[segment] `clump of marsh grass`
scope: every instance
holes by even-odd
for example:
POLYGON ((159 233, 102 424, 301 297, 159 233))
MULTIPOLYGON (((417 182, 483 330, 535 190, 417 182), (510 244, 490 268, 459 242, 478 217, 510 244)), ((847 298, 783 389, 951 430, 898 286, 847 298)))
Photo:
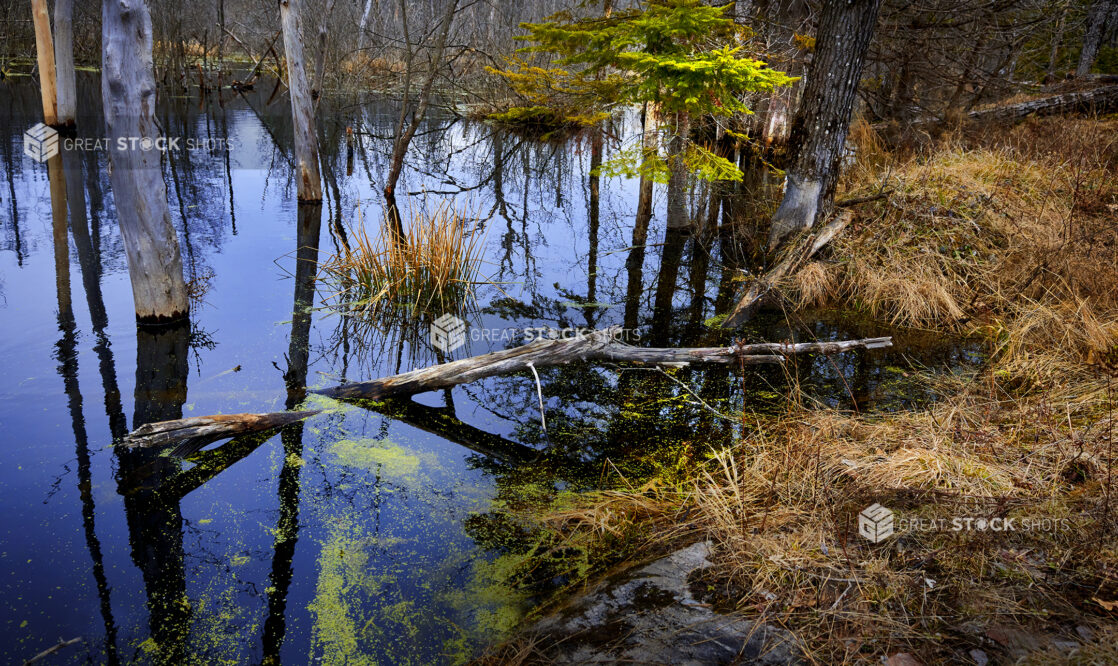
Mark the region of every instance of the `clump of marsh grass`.
POLYGON ((484 242, 473 215, 442 202, 431 211, 419 211, 406 215, 403 235, 393 229, 386 219, 371 236, 363 224, 350 231, 348 245, 322 264, 323 280, 334 288, 331 304, 345 314, 365 322, 389 325, 400 322, 417 321, 444 313, 463 314, 475 297, 475 289, 482 281, 480 272, 484 242))

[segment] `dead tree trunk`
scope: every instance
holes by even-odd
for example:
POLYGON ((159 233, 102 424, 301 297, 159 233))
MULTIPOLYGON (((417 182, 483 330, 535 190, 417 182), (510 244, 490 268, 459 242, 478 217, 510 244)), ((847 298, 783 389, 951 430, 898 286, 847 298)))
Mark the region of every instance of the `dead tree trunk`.
POLYGON ((188 303, 177 236, 171 221, 158 151, 142 149, 160 137, 155 120, 155 83, 152 65, 152 23, 145 0, 113 0, 103 3, 102 28, 102 91, 107 133, 110 142, 111 178, 119 224, 126 252, 138 323, 166 323, 187 317, 188 303))
POLYGON ((52 40, 49 14, 46 0, 32 0, 32 10, 36 44, 37 62, 40 80, 40 88, 45 124, 52 126, 58 126, 56 83, 56 68, 54 48, 52 40))
POLYGON ((784 197, 772 220, 769 238, 770 248, 776 248, 790 233, 809 228, 829 214, 851 116, 867 49, 874 31, 881 0, 844 0, 825 3, 818 30, 816 51, 807 75, 807 82, 790 134, 790 144, 796 151, 796 156, 788 172, 784 197))
POLYGON ((1076 77, 1086 76, 1089 72, 1096 59, 1103 37, 1104 28, 1109 15, 1118 9, 1118 0, 1094 0, 1088 14, 1086 31, 1076 70, 1076 77))
POLYGON ((57 79, 57 123, 64 128, 73 129, 76 123, 76 78, 73 51, 73 0, 56 0, 54 12, 55 36, 54 48, 57 79))
POLYGON ((296 163, 297 195, 299 203, 320 203, 322 198, 319 157, 312 96, 306 73, 301 28, 301 0, 279 0, 279 5, 285 52, 288 90, 291 99, 296 163))

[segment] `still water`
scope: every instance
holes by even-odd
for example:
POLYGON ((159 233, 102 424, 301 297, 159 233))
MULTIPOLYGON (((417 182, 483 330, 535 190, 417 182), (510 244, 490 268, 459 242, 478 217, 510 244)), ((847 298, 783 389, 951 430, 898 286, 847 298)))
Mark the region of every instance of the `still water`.
MULTIPOLYGON (((189 326, 155 332, 135 330, 130 286, 103 150, 76 151, 43 165, 22 154, 22 132, 38 121, 38 91, 28 83, 0 87, 0 503, 0 660, 19 663, 64 639, 83 638, 46 662, 459 663, 511 629, 563 575, 521 578, 510 573, 532 539, 531 527, 506 515, 509 509, 605 483, 603 461, 635 465, 657 447, 686 443, 699 454, 734 437, 734 429, 657 373, 602 367, 567 367, 540 371, 548 428, 543 431, 532 375, 499 377, 383 407, 337 403, 301 390, 406 371, 439 360, 423 331, 370 331, 331 312, 314 264, 338 251, 361 223, 374 230, 383 216, 379 195, 397 109, 384 99, 325 100, 319 110, 326 199, 321 207, 296 207, 286 98, 265 90, 202 100, 188 96, 163 99, 159 113, 164 135, 193 139, 209 148, 166 154, 163 170, 187 275, 201 290, 189 326), (280 410, 302 404, 324 413, 266 438, 234 439, 182 460, 113 450, 113 439, 146 422, 196 415, 280 410), (347 150, 345 127, 354 128, 357 141, 347 150)), ((657 191, 646 240, 633 234, 638 188, 633 180, 590 177, 591 167, 636 138, 637 118, 619 118, 603 137, 540 144, 446 115, 429 119, 416 138, 398 191, 405 214, 451 199, 480 218, 487 284, 479 289, 470 330, 626 326, 646 345, 725 343, 703 323, 729 305, 737 256, 713 227, 698 238, 665 232, 663 191, 657 191)), ((974 361, 968 350, 900 336, 893 351, 801 360, 790 370, 685 369, 675 376, 720 410, 779 408, 792 375, 808 394, 837 407, 896 409, 920 399, 904 383, 913 359, 935 369, 974 361)), ((772 322, 745 334, 752 339, 822 339, 884 333, 829 316, 772 322)), ((82 80, 80 136, 100 136, 98 81, 82 80)), ((472 339, 450 357, 459 358, 520 343, 512 333, 472 339)), ((767 178, 750 178, 748 187, 775 187, 767 178)), ((696 195, 696 215, 713 216, 696 195)))

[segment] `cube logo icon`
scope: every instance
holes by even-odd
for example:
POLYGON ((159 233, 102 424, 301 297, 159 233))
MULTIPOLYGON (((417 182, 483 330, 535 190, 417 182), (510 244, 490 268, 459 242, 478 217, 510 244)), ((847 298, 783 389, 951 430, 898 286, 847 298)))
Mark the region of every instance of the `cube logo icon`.
POLYGON ((466 322, 450 313, 442 315, 431 324, 430 335, 432 345, 446 353, 450 353, 463 345, 466 340, 466 322))
POLYGON ((28 157, 42 164, 59 153, 59 136, 57 131, 42 123, 38 123, 24 133, 24 152, 28 157))
POLYGON ((878 503, 874 503, 862 511, 858 516, 859 534, 874 543, 879 543, 894 533, 894 515, 892 511, 878 503))

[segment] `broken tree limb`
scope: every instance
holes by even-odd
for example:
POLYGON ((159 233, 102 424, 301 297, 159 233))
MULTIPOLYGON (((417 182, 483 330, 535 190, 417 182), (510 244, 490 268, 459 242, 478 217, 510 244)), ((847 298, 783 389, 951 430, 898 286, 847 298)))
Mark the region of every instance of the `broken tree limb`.
POLYGON ((332 398, 377 400, 447 388, 494 376, 565 364, 578 361, 621 362, 656 364, 700 363, 740 363, 744 364, 781 363, 787 354, 813 352, 829 354, 852 349, 864 348, 869 349, 891 345, 890 337, 836 342, 791 344, 777 343, 737 344, 725 347, 697 348, 640 348, 618 341, 619 327, 612 327, 608 329, 592 331, 574 338, 555 340, 540 340, 523 346, 459 360, 371 381, 352 383, 312 391, 332 398))
POLYGON ((203 416, 144 424, 121 439, 121 445, 130 448, 143 448, 158 447, 173 444, 182 445, 189 444, 196 449, 218 440, 259 432, 286 425, 316 415, 320 410, 279 412, 259 414, 252 413, 203 416))
POLYGON ((853 213, 848 210, 842 212, 829 222, 820 227, 812 229, 790 244, 782 259, 772 268, 751 282, 743 296, 730 314, 724 321, 723 326, 729 328, 739 326, 750 319, 763 299, 780 280, 796 271, 799 267, 843 231, 853 218, 853 213))

